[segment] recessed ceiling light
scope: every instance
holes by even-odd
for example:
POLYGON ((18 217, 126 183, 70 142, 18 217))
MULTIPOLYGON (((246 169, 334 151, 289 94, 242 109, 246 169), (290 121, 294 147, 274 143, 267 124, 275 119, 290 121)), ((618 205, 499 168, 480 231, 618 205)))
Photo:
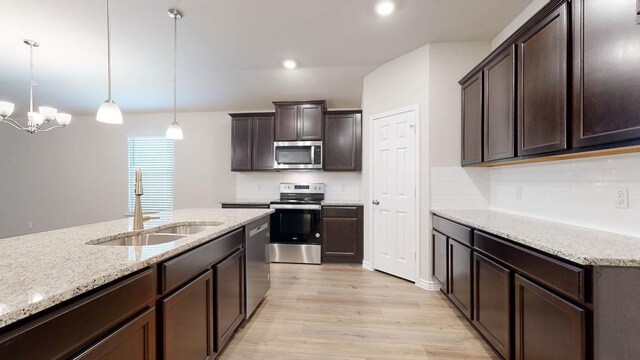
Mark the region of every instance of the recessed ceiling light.
POLYGON ((380 0, 375 6, 375 10, 379 16, 388 16, 392 14, 395 10, 395 5, 394 1, 390 0, 380 0))
POLYGON ((293 60, 287 60, 283 61, 283 66, 287 69, 295 69, 297 66, 296 62, 293 60))

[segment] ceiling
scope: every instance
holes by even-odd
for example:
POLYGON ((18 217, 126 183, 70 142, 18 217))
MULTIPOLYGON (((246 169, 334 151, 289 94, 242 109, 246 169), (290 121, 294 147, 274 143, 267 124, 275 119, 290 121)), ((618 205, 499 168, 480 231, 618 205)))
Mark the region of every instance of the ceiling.
MULTIPOLYGON (((170 7, 179 7, 186 15, 179 23, 178 100, 179 111, 242 110, 269 109, 272 100, 326 99, 332 108, 359 107, 363 77, 381 64, 430 42, 490 40, 506 26, 532 0, 400 0, 396 13, 387 18, 377 17, 373 11, 374 0, 112 0, 113 97, 126 113, 163 112, 172 110, 173 23, 166 13, 170 7), (296 59, 299 69, 285 71, 281 64, 285 58, 296 59)), ((26 112, 28 93, 28 47, 21 42, 25 37, 37 40, 42 46, 35 50, 36 104, 53 106, 76 115, 94 113, 107 96, 106 61, 106 25, 104 0, 32 0, 28 1, 0 0, 1 8, 12 10, 1 13, 0 58, 0 99, 14 102, 18 113, 26 112)))

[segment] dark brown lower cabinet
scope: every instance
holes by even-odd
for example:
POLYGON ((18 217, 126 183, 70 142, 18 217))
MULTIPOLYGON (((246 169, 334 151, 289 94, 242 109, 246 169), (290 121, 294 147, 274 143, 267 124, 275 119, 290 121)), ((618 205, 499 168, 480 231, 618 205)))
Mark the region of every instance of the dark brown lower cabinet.
POLYGON ((161 301, 162 315, 163 354, 165 360, 180 359, 212 359, 217 353, 214 347, 213 302, 213 272, 209 270, 161 301))
POLYGON ((582 360, 586 358, 585 347, 585 311, 520 276, 515 275, 515 346, 516 354, 515 359, 520 360, 543 359, 556 360, 582 360))
POLYGON ((243 249, 236 252, 223 261, 214 266, 215 282, 216 331, 216 349, 219 351, 227 344, 244 318, 244 251, 243 249))
POLYGON ((511 306, 511 277, 512 271, 477 253, 474 253, 474 322, 477 328, 502 357, 508 360, 511 356, 511 319, 512 315, 511 306))
POLYGON ((79 355, 73 358, 75 360, 119 360, 123 359, 138 360, 156 360, 156 328, 155 321, 156 315, 155 308, 152 308, 120 328, 79 355))
POLYGON ((363 207, 328 207, 323 207, 322 234, 322 262, 328 262, 362 263, 363 258, 363 207))
POLYGON ((449 293, 449 297, 467 318, 473 319, 472 278, 472 250, 468 247, 460 243, 453 239, 449 239, 449 293))
POLYGON ((433 229, 432 239, 432 243, 434 255, 433 264, 433 280, 439 285, 440 289, 446 293, 448 293, 448 286, 447 247, 448 249, 447 241, 448 241, 446 236, 434 230, 433 229))

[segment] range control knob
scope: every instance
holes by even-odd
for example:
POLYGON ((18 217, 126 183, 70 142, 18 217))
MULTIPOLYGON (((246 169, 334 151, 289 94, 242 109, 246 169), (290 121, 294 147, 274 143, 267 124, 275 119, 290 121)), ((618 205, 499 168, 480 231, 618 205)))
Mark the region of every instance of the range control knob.
POLYGON ((316 238, 320 238, 321 234, 320 236, 320 233, 316 233, 315 236, 316 238))

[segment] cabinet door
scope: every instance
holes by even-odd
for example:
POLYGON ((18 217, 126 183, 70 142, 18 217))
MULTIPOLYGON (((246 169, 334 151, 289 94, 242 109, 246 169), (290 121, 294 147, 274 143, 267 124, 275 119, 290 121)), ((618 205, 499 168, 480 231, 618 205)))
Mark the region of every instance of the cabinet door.
POLYGON ((483 136, 482 132, 483 124, 483 95, 482 72, 481 72, 462 85, 462 165, 467 165, 481 163, 483 159, 483 136))
POLYGON ((324 131, 324 171, 361 171, 362 163, 362 117, 360 113, 342 114, 330 114, 325 116, 324 131))
POLYGON ((296 141, 298 137, 298 117, 299 107, 296 105, 276 105, 275 120, 275 141, 296 141))
POLYGON ((471 249, 453 239, 449 239, 449 273, 450 277, 449 292, 449 297, 457 306, 469 319, 473 319, 472 296, 472 253, 471 249))
POLYGON ((178 359, 212 359, 215 355, 213 331, 214 331, 213 320, 213 279, 212 272, 208 271, 163 300, 161 301, 162 317, 163 354, 165 360, 178 359))
POLYGON ((446 236, 434 230, 432 232, 433 260, 433 280, 439 285, 440 289, 446 293, 448 293, 448 269, 447 264, 448 258, 447 254, 448 240, 446 236))
MULTIPOLYGON (((352 208, 343 208, 346 210, 353 211, 356 216, 352 217, 323 217, 322 246, 322 253, 323 261, 332 262, 346 262, 357 263, 362 262, 363 256, 362 225, 361 217, 357 216, 358 210, 354 207, 352 208)), ((325 208, 325 212, 332 209, 334 208, 325 208)))
POLYGON ((511 358, 511 307, 510 303, 511 289, 511 271, 484 257, 474 252, 474 323, 478 329, 500 354, 503 358, 507 359, 511 358))
POLYGON ((252 168, 252 117, 232 117, 232 152, 231 171, 250 171, 252 168))
POLYGON ((242 321, 244 317, 244 250, 240 250, 215 266, 215 273, 216 289, 215 294, 216 316, 216 349, 221 350, 233 336, 235 331, 242 321))
POLYGON ((567 42, 568 33, 566 4, 565 3, 538 24, 518 41, 518 155, 527 155, 538 154, 566 149, 567 139, 567 74, 568 64, 567 55, 568 51, 567 42))
POLYGON ((299 110, 299 129, 298 140, 306 141, 317 140, 322 140, 323 130, 322 123, 324 114, 322 105, 318 104, 306 104, 304 105, 300 105, 299 110))
POLYGON ((252 167, 253 170, 273 170, 274 164, 274 116, 257 116, 253 118, 253 144, 252 167))
POLYGON ((152 308, 120 328, 79 355, 72 359, 78 360, 119 360, 123 359, 140 360, 156 360, 156 344, 155 309, 152 308))
POLYGON ((515 156, 515 146, 514 142, 515 134, 515 94, 514 90, 515 84, 515 61, 514 48, 512 47, 499 55, 484 69, 484 161, 490 161, 511 158, 515 156))
POLYGON ((515 280, 515 343, 517 360, 544 359, 571 360, 580 360, 585 359, 585 311, 577 307, 546 290, 521 277, 516 275, 515 280))
POLYGON ((614 2, 607 0, 573 1, 574 40, 573 44, 574 74, 574 94, 573 143, 575 147, 597 145, 636 139, 640 139, 640 103, 638 95, 640 91, 640 54, 636 51, 640 37, 640 26, 636 24, 636 0, 619 0, 614 2))

